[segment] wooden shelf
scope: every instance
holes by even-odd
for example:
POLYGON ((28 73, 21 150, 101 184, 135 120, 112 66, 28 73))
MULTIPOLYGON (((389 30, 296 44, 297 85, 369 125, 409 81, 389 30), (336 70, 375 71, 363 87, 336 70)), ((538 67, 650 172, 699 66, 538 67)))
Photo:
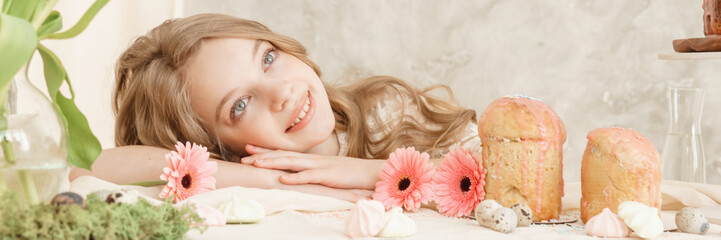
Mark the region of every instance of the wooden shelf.
POLYGON ((700 60, 717 59, 721 59, 721 52, 691 52, 685 53, 673 52, 668 53, 662 53, 658 55, 658 58, 664 60, 700 60))

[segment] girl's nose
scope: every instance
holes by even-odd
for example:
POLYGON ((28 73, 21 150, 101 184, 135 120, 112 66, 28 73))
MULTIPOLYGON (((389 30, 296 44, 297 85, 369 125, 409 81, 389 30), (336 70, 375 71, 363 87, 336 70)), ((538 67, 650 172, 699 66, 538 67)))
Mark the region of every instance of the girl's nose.
POLYGON ((287 81, 277 81, 273 82, 269 81, 263 86, 263 91, 267 98, 269 102, 271 111, 275 111, 277 112, 282 111, 288 106, 291 95, 292 90, 292 86, 291 82, 287 81))

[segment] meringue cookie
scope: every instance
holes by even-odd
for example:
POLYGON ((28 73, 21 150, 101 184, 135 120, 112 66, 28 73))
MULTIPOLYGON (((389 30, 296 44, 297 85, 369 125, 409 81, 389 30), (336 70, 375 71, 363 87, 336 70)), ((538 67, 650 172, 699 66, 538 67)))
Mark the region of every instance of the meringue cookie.
POLYGON ((195 205, 195 211, 202 220, 203 218, 203 225, 208 226, 222 226, 226 224, 226 218, 224 213, 212 206, 205 204, 199 203, 193 202, 195 203, 187 203, 195 205))
POLYGON ((346 222, 345 229, 347 234, 352 238, 365 237, 372 237, 377 235, 383 228, 385 224, 385 207, 380 201, 362 199, 357 202, 355 207, 351 212, 349 217, 346 222))
POLYGON ((226 219, 226 223, 230 224, 235 223, 255 223, 259 221, 265 217, 265 212, 263 206, 259 203, 255 201, 251 200, 247 200, 241 199, 237 196, 233 196, 232 200, 228 202, 221 204, 219 210, 225 215, 226 219))
POLYGON ((709 229, 709 221, 701 211, 697 209, 690 207, 685 207, 678 211, 675 218, 675 222, 679 230, 683 232, 697 234, 705 234, 709 229))
POLYGON ((628 237, 630 234, 630 230, 624 221, 610 210, 609 208, 604 208, 602 212, 595 216, 589 219, 585 226, 586 233, 590 236, 602 237, 615 238, 619 238, 628 237))
POLYGON ((417 227, 414 221, 407 216, 403 214, 402 208, 398 207, 393 207, 390 211, 386 213, 386 217, 387 221, 385 226, 378 235, 378 237, 387 238, 396 238, 407 237, 411 235, 417 231, 417 227))
POLYGON ((492 216, 494 211, 499 208, 504 207, 495 200, 487 199, 478 204, 475 209, 475 215, 476 219, 480 225, 486 227, 490 227, 492 222, 492 216))
POLYGON ((618 207, 618 215, 639 237, 647 239, 652 239, 660 236, 663 232, 663 225, 658 213, 658 208, 649 207, 642 203, 633 201, 622 202, 618 207))

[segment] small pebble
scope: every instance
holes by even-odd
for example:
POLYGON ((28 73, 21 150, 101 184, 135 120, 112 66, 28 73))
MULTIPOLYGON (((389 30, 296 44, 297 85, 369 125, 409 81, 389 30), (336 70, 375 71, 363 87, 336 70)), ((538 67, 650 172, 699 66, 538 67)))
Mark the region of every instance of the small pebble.
POLYGON ((139 193, 135 190, 121 189, 113 191, 109 194, 105 200, 108 203, 115 203, 134 204, 138 201, 139 195, 139 193))
POLYGON ((84 208, 85 206, 84 202, 83 197, 76 193, 72 192, 65 192, 57 194, 51 201, 51 204, 56 205, 64 205, 77 204, 84 208))
POLYGON ((516 213, 518 220, 518 227, 525 227, 530 226, 533 220, 533 215, 532 211, 529 206, 522 204, 519 203, 512 206, 511 205, 511 210, 512 210, 516 213))
POLYGON ((518 219, 515 212, 509 208, 502 207, 502 208, 497 209, 493 212, 492 217, 492 224, 490 228, 496 231, 504 233, 509 233, 513 231, 517 227, 518 219))
POLYGON ((695 208, 689 207, 685 207, 678 211, 675 218, 675 222, 679 230, 683 232, 695 234, 705 234, 709 229, 709 224, 708 220, 703 213, 699 210, 695 208))
POLYGON ((475 209, 475 215, 476 219, 481 226, 488 227, 490 228, 492 220, 492 216, 493 212, 499 208, 504 207, 496 201, 491 199, 487 199, 478 204, 475 209))

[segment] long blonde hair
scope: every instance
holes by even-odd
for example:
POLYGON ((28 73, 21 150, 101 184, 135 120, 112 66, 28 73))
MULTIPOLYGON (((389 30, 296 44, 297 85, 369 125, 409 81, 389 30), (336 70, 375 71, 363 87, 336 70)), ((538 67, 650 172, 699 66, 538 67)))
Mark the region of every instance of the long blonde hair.
MULTIPOLYGON (((116 116, 115 141, 117 146, 132 145, 145 145, 173 149, 176 141, 197 143, 207 147, 214 157, 230 159, 231 154, 216 135, 210 134, 203 121, 191 108, 184 69, 187 60, 199 49, 203 39, 211 38, 230 37, 265 40, 277 48, 298 58, 321 76, 319 67, 307 57, 306 49, 296 40, 273 32, 265 26, 257 22, 220 14, 200 14, 185 18, 169 20, 134 41, 120 57, 116 66, 116 84, 113 94, 113 110, 116 116)), ((422 152, 445 147, 459 140, 467 123, 475 120, 475 112, 460 107, 455 103, 430 96, 426 91, 421 91, 398 79, 391 77, 374 77, 343 86, 325 86, 336 118, 336 130, 348 132, 348 156, 368 158, 386 158, 391 151, 398 147, 412 145, 422 152), (403 120, 399 127, 391 130, 389 135, 377 141, 371 140, 371 133, 364 117, 369 115, 380 94, 389 87, 401 93, 408 94, 424 116, 432 123, 442 126, 442 130, 432 129, 411 120, 403 120)))

